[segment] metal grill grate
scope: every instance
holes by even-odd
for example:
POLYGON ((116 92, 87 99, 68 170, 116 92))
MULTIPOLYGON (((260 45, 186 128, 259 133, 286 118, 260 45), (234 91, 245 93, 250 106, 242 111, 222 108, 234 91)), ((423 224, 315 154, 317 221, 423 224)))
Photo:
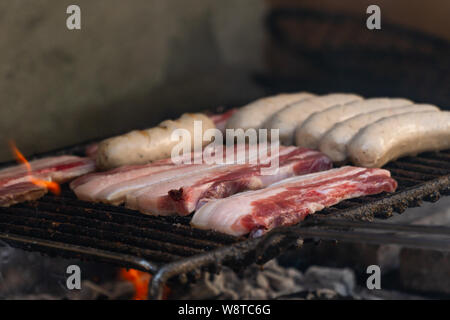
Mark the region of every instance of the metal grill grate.
POLYGON ((235 238, 214 232, 195 229, 189 226, 189 218, 183 217, 158 217, 144 216, 137 212, 120 207, 85 202, 76 199, 71 191, 66 189, 61 196, 48 195, 34 202, 24 203, 8 208, 0 208, 0 228, 1 232, 76 245, 89 247, 124 254, 128 254, 144 258, 157 264, 170 262, 218 248, 218 247, 236 242, 235 238))
MULTIPOLYGON (((174 275, 183 274, 208 266, 214 268, 223 263, 241 266, 260 261, 265 261, 277 255, 283 250, 295 243, 299 235, 288 233, 280 237, 283 233, 283 227, 258 239, 237 238, 215 232, 196 229, 189 226, 190 217, 157 217, 147 216, 126 208, 101 204, 95 204, 78 200, 66 186, 60 196, 47 195, 37 201, 19 204, 9 208, 0 208, 0 238, 14 246, 30 250, 36 250, 52 255, 84 259, 92 259, 125 267, 131 267, 155 273, 153 293, 157 297, 161 284, 174 275)), ((420 205, 421 201, 437 201, 441 194, 448 195, 450 191, 450 150, 439 152, 425 153, 415 157, 406 157, 386 165, 400 185, 394 194, 382 194, 347 200, 310 217, 345 218, 355 220, 371 220, 374 216, 388 218, 394 211, 401 212, 407 208, 420 205)))

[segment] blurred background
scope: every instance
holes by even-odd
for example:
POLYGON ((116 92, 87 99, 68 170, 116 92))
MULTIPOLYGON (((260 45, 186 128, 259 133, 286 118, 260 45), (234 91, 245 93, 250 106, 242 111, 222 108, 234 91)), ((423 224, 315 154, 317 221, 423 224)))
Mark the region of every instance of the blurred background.
POLYGON ((203 0, 70 0, 9 0, 0 2, 0 142, 0 161, 12 159, 6 141, 14 139, 22 151, 27 155, 154 125, 164 119, 178 116, 183 112, 239 106, 261 96, 282 91, 308 90, 317 93, 340 91, 354 92, 368 96, 404 96, 418 101, 434 103, 444 108, 450 107, 450 2, 446 0, 379 0, 375 1, 355 0, 229 0, 225 1, 203 0), (382 30, 369 31, 366 27, 366 9, 371 3, 381 7, 382 30), (66 28, 66 7, 75 3, 81 7, 81 30, 71 31, 66 28))

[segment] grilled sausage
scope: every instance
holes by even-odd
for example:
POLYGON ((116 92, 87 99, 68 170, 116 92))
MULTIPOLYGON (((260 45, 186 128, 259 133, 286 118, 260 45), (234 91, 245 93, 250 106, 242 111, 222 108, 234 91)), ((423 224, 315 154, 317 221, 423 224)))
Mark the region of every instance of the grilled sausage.
POLYGON ((357 101, 362 99, 361 97, 353 94, 331 94, 313 98, 288 106, 275 114, 262 125, 263 128, 272 129, 279 129, 279 134, 280 142, 285 145, 292 145, 294 142, 294 136, 295 128, 313 113, 324 110, 335 105, 340 105, 357 101))
POLYGON ((350 142, 348 146, 348 151, 351 161, 356 165, 366 167, 380 167, 392 160, 408 155, 415 155, 421 152, 438 150, 450 148, 450 112, 422 112, 402 114, 381 119, 363 128, 350 142))
POLYGON ((231 116, 227 123, 226 128, 231 129, 236 129, 241 128, 245 130, 251 128, 257 129, 272 115, 283 108, 293 103, 305 100, 314 96, 313 94, 303 92, 292 94, 281 94, 269 97, 259 99, 241 108, 231 116))
POLYGON ((426 104, 416 104, 402 107, 391 108, 370 112, 358 115, 336 124, 329 130, 325 134, 320 141, 319 146, 320 151, 324 153, 336 163, 341 164, 345 162, 347 158, 347 145, 352 138, 357 134, 359 130, 372 123, 383 118, 404 113, 426 111, 439 111, 439 108, 435 106, 426 104))
MULTIPOLYGON (((109 169, 123 165, 138 164, 142 164, 165 158, 170 158, 173 147, 180 143, 177 141, 173 141, 171 137, 172 133, 175 129, 185 129, 190 133, 191 141, 182 141, 189 144, 185 149, 192 149, 194 145, 194 121, 201 121, 202 127, 201 138, 207 129, 215 128, 213 121, 205 115, 200 113, 192 114, 186 113, 176 120, 167 120, 162 122, 156 127, 144 130, 135 130, 123 135, 107 139, 103 141, 99 144, 96 158, 97 166, 101 169, 109 169)), ((211 141, 202 141, 203 146, 211 141)))
POLYGON ((296 145, 303 147, 315 149, 318 148, 319 142, 323 135, 335 124, 361 113, 373 111, 385 108, 403 106, 412 104, 411 100, 403 99, 373 98, 352 103, 345 105, 334 106, 324 110, 325 111, 315 113, 308 117, 296 130, 296 145))

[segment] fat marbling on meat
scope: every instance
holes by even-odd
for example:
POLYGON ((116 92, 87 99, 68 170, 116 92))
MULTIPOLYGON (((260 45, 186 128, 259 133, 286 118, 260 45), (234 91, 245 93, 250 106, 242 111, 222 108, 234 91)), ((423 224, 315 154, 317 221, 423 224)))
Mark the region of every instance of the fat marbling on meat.
POLYGON ((270 172, 264 173, 261 169, 270 165, 264 164, 246 166, 232 170, 223 170, 206 177, 202 177, 193 183, 182 187, 176 190, 169 191, 169 195, 178 214, 186 215, 191 213, 207 201, 213 199, 224 198, 236 193, 248 190, 254 190, 263 188, 273 183, 289 177, 330 169, 332 167, 332 163, 328 157, 321 153, 310 149, 291 147, 282 154, 280 152, 278 168, 270 172))
POLYGON ((30 172, 26 165, 22 164, 6 168, 0 171, 0 206, 9 206, 16 203, 39 198, 48 192, 47 187, 33 183, 30 178, 59 183, 63 183, 82 175, 95 170, 95 161, 89 158, 85 158, 74 156, 57 156, 55 157, 48 157, 35 160, 29 162, 30 172))
POLYGON ((200 208, 194 215, 191 224, 195 227, 203 229, 210 229, 235 236, 239 236, 251 233, 258 235, 277 226, 293 225, 304 219, 307 215, 336 204, 343 200, 383 192, 393 192, 397 186, 396 181, 391 178, 389 171, 381 169, 371 169, 348 166, 306 175, 293 177, 274 184, 262 190, 245 192, 223 199, 211 201, 200 208))

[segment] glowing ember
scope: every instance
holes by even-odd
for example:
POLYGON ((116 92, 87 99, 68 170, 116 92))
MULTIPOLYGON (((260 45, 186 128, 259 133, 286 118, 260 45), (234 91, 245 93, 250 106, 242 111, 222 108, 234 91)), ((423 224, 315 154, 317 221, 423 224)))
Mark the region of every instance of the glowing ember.
MULTIPOLYGON (((133 300, 148 300, 148 289, 149 283, 152 277, 149 273, 133 269, 129 269, 121 268, 120 271, 120 278, 127 281, 131 282, 133 285, 135 290, 135 294, 133 300)), ((170 293, 170 288, 164 285, 163 295, 163 299, 167 299, 170 293)))
POLYGON ((133 284, 135 290, 135 294, 133 298, 135 300, 146 300, 148 297, 148 288, 149 282, 151 278, 151 275, 145 272, 140 271, 133 269, 120 269, 120 276, 121 278, 130 282, 133 284))
POLYGON ((18 149, 13 141, 10 141, 10 146, 13 153, 18 163, 21 163, 25 165, 28 172, 28 174, 30 182, 38 186, 46 188, 53 193, 57 195, 59 195, 61 191, 59 184, 55 182, 36 178, 32 176, 32 170, 31 166, 24 156, 23 155, 18 149))

